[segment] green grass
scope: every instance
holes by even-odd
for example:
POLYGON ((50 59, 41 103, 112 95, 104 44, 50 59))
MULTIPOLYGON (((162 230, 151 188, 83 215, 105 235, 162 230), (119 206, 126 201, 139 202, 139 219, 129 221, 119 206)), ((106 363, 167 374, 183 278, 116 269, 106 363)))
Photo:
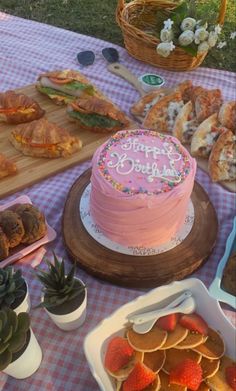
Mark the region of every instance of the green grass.
MULTIPOLYGON (((122 46, 123 42, 122 34, 115 20, 115 11, 118 0, 0 0, 0 10, 7 13, 21 17, 42 22, 73 31, 103 39, 122 46)), ((236 0, 228 0, 227 11, 224 28, 224 33, 228 43, 227 47, 220 49, 212 49, 209 53, 202 65, 208 67, 230 70, 231 71, 236 71, 236 62, 235 58, 236 48, 236 39, 230 40, 227 38, 231 32, 236 30, 236 0)), ((221 0, 209 0, 207 1, 199 0, 204 14, 209 15, 214 9, 216 13, 221 0)))

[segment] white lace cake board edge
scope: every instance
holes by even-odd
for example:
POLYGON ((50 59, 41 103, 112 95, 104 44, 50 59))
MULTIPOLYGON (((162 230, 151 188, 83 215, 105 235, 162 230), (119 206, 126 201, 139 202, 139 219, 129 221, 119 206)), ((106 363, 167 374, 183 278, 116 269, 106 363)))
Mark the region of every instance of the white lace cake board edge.
POLYGON ((183 226, 177 234, 167 243, 165 243, 157 247, 150 248, 142 247, 126 247, 115 242, 106 237, 100 230, 98 226, 94 222, 90 214, 90 210, 89 203, 91 188, 91 183, 89 183, 85 189, 81 197, 79 205, 79 209, 81 220, 86 230, 92 238, 105 247, 113 251, 123 254, 135 256, 151 256, 169 251, 179 245, 189 234, 193 226, 194 220, 194 209, 192 201, 190 200, 185 221, 183 226))

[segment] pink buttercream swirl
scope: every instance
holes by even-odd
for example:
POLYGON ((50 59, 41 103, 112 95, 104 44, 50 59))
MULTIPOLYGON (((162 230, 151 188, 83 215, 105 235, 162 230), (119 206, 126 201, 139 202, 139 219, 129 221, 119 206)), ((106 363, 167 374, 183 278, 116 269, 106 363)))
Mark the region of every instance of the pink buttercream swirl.
POLYGON ((90 208, 93 219, 106 236, 118 243, 129 246, 144 246, 149 247, 164 243, 171 239, 182 226, 185 218, 189 201, 193 186, 196 169, 196 162, 178 140, 171 136, 162 135, 155 132, 142 130, 122 131, 117 133, 112 137, 96 151, 93 158, 92 167, 90 208))

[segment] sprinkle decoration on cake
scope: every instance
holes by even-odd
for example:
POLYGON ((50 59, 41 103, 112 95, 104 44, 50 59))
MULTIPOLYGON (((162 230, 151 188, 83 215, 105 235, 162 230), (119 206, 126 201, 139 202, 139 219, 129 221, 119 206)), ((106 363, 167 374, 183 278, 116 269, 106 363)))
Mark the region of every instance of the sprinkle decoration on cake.
POLYGON ((183 225, 189 201, 193 186, 196 169, 196 162, 178 140, 171 136, 147 130, 138 129, 136 130, 126 130, 118 132, 113 136, 95 152, 92 164, 90 210, 93 219, 106 236, 118 243, 129 246, 155 246, 169 241, 183 225))

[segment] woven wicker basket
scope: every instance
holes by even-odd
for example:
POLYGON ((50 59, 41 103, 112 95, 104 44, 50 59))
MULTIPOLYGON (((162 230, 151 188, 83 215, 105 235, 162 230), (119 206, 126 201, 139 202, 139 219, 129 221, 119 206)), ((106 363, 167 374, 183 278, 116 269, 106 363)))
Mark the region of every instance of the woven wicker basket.
MULTIPOLYGON (((169 10, 174 9, 178 4, 178 2, 157 0, 134 0, 127 3, 125 0, 118 0, 118 3, 116 11, 116 19, 123 33, 123 35, 125 46, 130 55, 140 60, 155 66, 175 71, 185 71, 197 68, 203 61, 207 54, 207 51, 194 57, 179 47, 176 47, 174 51, 166 58, 159 55, 156 51, 156 47, 160 41, 155 37, 142 30, 142 26, 137 27, 137 20, 140 14, 145 10, 144 22, 151 26, 155 23, 154 19, 154 15, 157 15, 158 10, 168 9, 169 10)), ((221 0, 218 19, 216 22, 223 26, 225 16, 227 0, 221 0)))

